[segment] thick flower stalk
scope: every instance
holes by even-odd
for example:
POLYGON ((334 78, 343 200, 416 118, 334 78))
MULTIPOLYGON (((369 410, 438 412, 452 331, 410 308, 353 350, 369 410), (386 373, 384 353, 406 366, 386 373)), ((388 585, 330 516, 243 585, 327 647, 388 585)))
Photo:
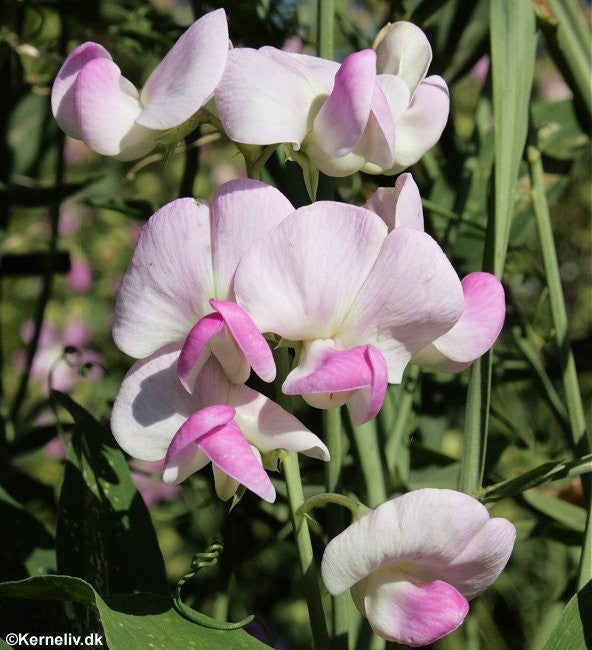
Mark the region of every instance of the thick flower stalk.
POLYGON ((446 333, 456 324, 463 312, 464 302, 461 282, 442 250, 430 236, 416 228, 405 226, 389 229, 381 217, 368 209, 332 202, 319 202, 296 210, 246 251, 236 271, 234 286, 237 301, 249 314, 260 331, 276 333, 296 349, 296 364, 281 388, 286 394, 301 394, 309 404, 323 409, 347 403, 354 423, 359 424, 374 417, 383 403, 387 382, 399 383, 405 367, 414 355, 446 333))
POLYGON ((378 36, 374 48, 351 54, 340 65, 335 62, 267 47, 259 49, 237 48, 229 53, 226 69, 215 94, 220 119, 229 137, 239 143, 265 145, 285 142, 289 156, 303 166, 306 179, 321 171, 331 176, 346 176, 360 170, 370 173, 393 174, 416 162, 439 139, 448 117, 449 95, 445 81, 437 76, 425 77, 431 58, 431 47, 422 31, 410 23, 400 22, 385 27, 378 36))
MULTIPOLYGON (((192 390, 197 374, 212 353, 217 358, 231 381, 238 383, 246 381, 252 367, 263 380, 270 381, 275 377, 275 366, 270 348, 248 315, 234 301, 233 283, 236 266, 244 253, 255 240, 266 237, 266 233, 294 209, 288 200, 277 190, 258 181, 242 179, 226 183, 217 190, 210 204, 189 198, 176 200, 166 205, 151 217, 142 230, 131 264, 123 280, 118 294, 113 338, 120 349, 135 358, 144 358, 170 343, 178 342, 181 347, 178 369, 181 380, 188 390, 192 390)), ((250 282, 259 282, 258 276, 254 276, 250 282)))
POLYGON ((264 468, 276 468, 277 450, 284 449, 300 452, 326 461, 330 458, 326 446, 294 417, 268 398, 245 385, 231 383, 217 360, 211 357, 203 367, 190 391, 183 386, 177 374, 178 345, 172 344, 160 349, 146 359, 136 362, 124 379, 113 408, 111 423, 114 436, 121 447, 134 458, 145 461, 164 461, 163 481, 171 486, 179 483, 211 462, 217 495, 223 500, 231 498, 241 484, 268 502, 275 501, 275 490, 264 468))
MULTIPOLYGON (((451 329, 414 354, 412 362, 425 367, 429 367, 446 372, 460 372, 468 367, 491 347, 501 332, 505 317, 505 295, 502 284, 494 275, 484 272, 473 272, 463 278, 461 282, 464 302, 461 316, 451 329)), ((424 227, 421 199, 417 186, 409 172, 399 176, 393 188, 378 188, 364 206, 377 213, 383 220, 390 231, 399 227, 408 227, 423 231, 424 227)))
POLYGON ((224 70, 229 46, 228 31, 225 12, 221 9, 206 14, 186 30, 158 66, 154 69, 140 92, 125 78, 107 50, 95 42, 86 42, 77 47, 66 59, 59 72, 53 86, 51 99, 53 114, 60 127, 70 136, 83 141, 93 150, 101 155, 114 156, 122 160, 131 160, 145 155, 159 143, 176 142, 196 126, 195 113, 210 100, 224 70))
POLYGON ((514 526, 504 518, 491 518, 486 508, 472 497, 456 491, 441 489, 421 489, 388 501, 355 522, 327 545, 322 562, 322 576, 329 592, 335 596, 349 589, 357 608, 368 620, 375 633, 387 640, 416 647, 431 643, 460 627, 468 611, 468 602, 492 584, 504 568, 511 554, 516 534, 514 526))

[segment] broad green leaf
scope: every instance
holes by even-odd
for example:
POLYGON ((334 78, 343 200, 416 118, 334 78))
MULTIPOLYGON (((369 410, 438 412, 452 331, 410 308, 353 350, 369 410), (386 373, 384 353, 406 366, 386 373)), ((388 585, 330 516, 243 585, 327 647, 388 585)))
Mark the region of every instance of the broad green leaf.
POLYGON ((85 410, 62 393, 55 392, 51 395, 75 419, 75 426, 67 453, 64 479, 61 490, 56 541, 59 572, 90 580, 102 595, 138 591, 169 594, 163 560, 148 511, 130 476, 126 459, 108 431, 85 410))
POLYGON ((485 503, 514 496, 519 493, 539 485, 571 475, 576 475, 592 471, 592 456, 588 456, 569 462, 557 462, 553 461, 545 463, 518 476, 499 483, 484 490, 479 500, 485 503))
POLYGON ((267 647, 241 629, 229 631, 212 629, 194 623, 181 616, 173 607, 172 598, 151 593, 136 593, 120 594, 103 598, 87 581, 69 576, 55 575, 31 578, 21 581, 0 583, 0 596, 41 600, 66 600, 89 606, 97 611, 108 646, 114 650, 149 648, 169 650, 173 647, 191 650, 219 650, 229 648, 236 650, 253 650, 267 647))
POLYGON ((559 622, 544 646, 544 650, 562 650, 569 649, 576 650, 588 648, 592 646, 592 611, 592 582, 588 582, 585 586, 574 595, 567 604, 559 622))
POLYGON ((33 575, 50 572, 55 570, 56 563, 53 539, 43 526, 34 516, 29 513, 0 486, 0 521, 5 522, 10 522, 10 535, 5 535, 0 550, 0 575, 4 578, 16 579, 33 575))
POLYGON ((529 505, 558 522, 578 532, 584 532, 586 519, 586 513, 584 509, 561 499, 545 494, 535 489, 524 491, 522 496, 529 505))
POLYGON ((535 17, 531 0, 491 0, 490 22, 495 141, 495 199, 494 218, 491 222, 492 242, 493 247, 490 251, 489 270, 501 278, 504 267, 515 200, 515 191, 518 172, 526 141, 529 114, 528 109, 533 78, 536 41, 535 17))

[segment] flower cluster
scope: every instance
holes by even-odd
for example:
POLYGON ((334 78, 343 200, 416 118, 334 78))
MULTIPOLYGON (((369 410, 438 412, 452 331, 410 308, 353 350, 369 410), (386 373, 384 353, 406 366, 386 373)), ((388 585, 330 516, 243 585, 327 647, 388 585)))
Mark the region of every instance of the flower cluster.
MULTIPOLYGON (((211 462, 217 496, 228 501, 241 485, 271 503, 276 491, 266 470, 276 468, 278 450, 290 450, 329 462, 328 447, 291 413, 247 384, 252 372, 264 383, 277 379, 273 348, 289 348, 291 371, 279 379, 284 395, 299 395, 312 407, 325 409, 347 405, 354 426, 369 421, 380 412, 389 383, 399 383, 408 363, 459 373, 492 346, 500 332, 506 311, 502 284, 489 273, 475 272, 460 279, 439 244, 424 230, 421 197, 411 174, 403 173, 391 187, 378 188, 363 207, 323 200, 297 209, 276 189, 257 180, 235 179, 220 186, 210 202, 182 197, 162 207, 145 224, 118 294, 113 336, 120 349, 137 360, 123 381, 112 412, 112 430, 121 447, 137 460, 162 463, 164 483, 176 485, 211 462)), ((285 155, 301 164, 312 197, 319 171, 337 177, 359 172, 394 175, 417 161, 440 137, 448 116, 449 98, 444 79, 426 74, 433 54, 425 34, 411 23, 398 22, 381 29, 372 48, 348 55, 342 63, 270 48, 230 48, 224 11, 215 10, 193 23, 150 76, 140 93, 124 78, 106 50, 96 43, 81 44, 66 60, 54 84, 51 107, 61 128, 99 153, 126 159, 142 156, 158 144, 169 144, 189 133, 200 120, 210 120, 238 144, 282 146, 285 155)), ((422 490, 388 501, 329 542, 323 561, 323 577, 331 594, 351 589, 358 608, 382 638, 420 646, 433 641, 458 627, 468 611, 467 601, 494 581, 508 560, 516 531, 507 520, 490 519, 486 509, 471 497, 448 490, 422 490)))

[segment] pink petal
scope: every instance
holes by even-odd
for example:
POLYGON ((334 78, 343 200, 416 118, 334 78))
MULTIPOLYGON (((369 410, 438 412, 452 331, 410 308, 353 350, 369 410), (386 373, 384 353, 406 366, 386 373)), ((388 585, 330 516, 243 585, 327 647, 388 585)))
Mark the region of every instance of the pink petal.
POLYGON ((202 438, 213 431, 226 425, 232 420, 235 414, 235 408, 224 404, 219 405, 213 405, 205 407, 194 413, 188 418, 178 430, 171 441, 167 451, 164 463, 165 467, 169 465, 175 456, 193 443, 200 442, 202 438))
POLYGON ((314 120, 313 127, 313 136, 330 156, 342 156, 352 151, 360 140, 368 122, 374 94, 376 73, 376 56, 373 50, 366 49, 352 54, 345 59, 336 75, 333 89, 314 120))
POLYGON ((78 74, 74 89, 74 104, 79 120, 80 137, 97 153, 110 156, 119 156, 125 159, 141 156, 151 150, 155 145, 150 132, 134 123, 141 110, 138 94, 130 82, 121 76, 120 68, 109 59, 104 57, 93 59, 84 65, 78 74))
POLYGON ((308 456, 325 461, 329 461, 329 453, 324 443, 314 434, 310 431, 293 415, 268 398, 245 385, 231 385, 229 401, 236 409, 235 419, 248 441, 262 453, 268 453, 280 449, 284 449, 303 453, 308 456))
POLYGON ((427 488, 414 491, 386 502, 371 513, 356 521, 327 545, 322 562, 323 579, 331 594, 340 594, 382 567, 403 567, 406 572, 424 580, 443 580, 458 589, 466 597, 474 597, 476 588, 484 588, 495 580, 507 562, 515 540, 515 528, 506 519, 490 519, 487 509, 475 499, 465 494, 451 490, 427 488), (492 537, 491 547, 487 546, 490 533, 492 537))
POLYGON ((462 315, 455 325, 446 333, 434 341, 434 346, 451 361, 460 362, 471 362, 486 352, 493 344, 499 335, 505 319, 505 296, 503 287, 500 281, 492 274, 481 272, 476 272, 468 275, 461 281, 464 297, 464 307, 462 315))
POLYGON ((364 346, 343 350, 336 350, 329 342, 317 340, 307 349, 301 362, 287 377, 282 387, 283 392, 290 395, 301 394, 308 403, 319 408, 330 408, 355 399, 351 414, 353 423, 357 425, 374 418, 383 404, 387 385, 387 370, 385 361, 379 351, 372 346, 364 346))
POLYGON ((215 297, 221 300, 233 300, 232 284, 237 265, 245 252, 253 242, 265 237, 268 231, 281 222, 283 218, 294 211, 294 207, 277 189, 259 181, 248 179, 237 179, 223 184, 215 193, 212 202, 212 253, 214 274, 216 289, 215 297))
POLYGON ((188 198, 176 200, 166 205, 153 215, 142 230, 132 261, 119 290, 116 307, 116 317, 113 333, 114 340, 121 350, 137 358, 143 358, 171 341, 183 341, 197 320, 211 311, 209 300, 215 293, 211 257, 210 211, 208 205, 188 198))
POLYGON ((183 423, 196 409, 196 402, 182 386, 176 374, 176 363, 179 353, 179 345, 172 345, 159 350, 153 355, 134 364, 123 380, 112 411, 111 424, 113 435, 122 449, 135 458, 148 461, 162 460, 175 433, 183 423))
POLYGON ((395 173, 417 162, 423 155, 427 151, 437 143, 445 127, 448 117, 450 100, 447 86, 444 80, 438 76, 429 76, 418 86, 410 106, 396 122, 396 142, 395 165, 391 172, 395 173))
POLYGON ((266 340, 261 334, 250 317, 241 307, 234 303, 225 301, 210 300, 211 306, 219 312, 240 351, 244 356, 255 373, 265 381, 270 382, 275 379, 276 371, 275 364, 271 350, 266 340))
POLYGON ((444 253, 429 235, 414 229, 401 227, 395 229, 388 235, 380 254, 336 336, 344 345, 353 347, 360 343, 370 343, 380 350, 387 362, 390 383, 399 383, 405 367, 413 354, 449 330, 459 318, 463 307, 462 287, 457 275, 444 253))
POLYGON ((366 584, 366 594, 364 600, 366 615, 372 628, 377 635, 386 640, 417 647, 432 643, 455 630, 461 625, 469 610, 468 602, 453 586, 441 581, 413 583, 388 570, 376 572, 370 576, 366 584))
POLYGON ((385 222, 390 232, 396 227, 408 227, 424 231, 421 197, 418 189, 410 173, 404 173, 397 178, 394 188, 381 187, 376 190, 366 203, 364 207, 377 213, 385 222))
POLYGON ((218 9, 205 15, 191 25, 181 36, 150 76, 142 90, 141 99, 144 109, 135 122, 140 125, 150 129, 167 129, 180 125, 190 117, 211 98, 224 70, 228 51, 228 30, 224 9, 218 9))
MULTIPOLYGON (((295 341, 333 338, 350 309, 358 291, 376 260, 386 233, 386 226, 376 215, 359 207, 331 202, 318 202, 302 208, 287 217, 264 238, 254 243, 245 254, 238 267, 235 278, 235 290, 237 301, 247 312, 262 333, 272 331, 287 339, 295 341)), ((351 347, 366 341, 356 341, 351 347)))
POLYGON ((178 374, 181 381, 186 390, 192 394, 196 379, 200 371, 210 356, 210 352, 209 343, 212 337, 221 333, 224 329, 224 321, 221 315, 217 313, 213 313, 205 316, 198 321, 190 331, 186 338, 180 353, 177 365, 178 374))
POLYGON ((380 31, 376 38, 373 46, 377 54, 377 68, 378 72, 397 76, 404 80, 412 93, 425 77, 432 58, 432 51, 426 36, 421 29, 411 23, 403 21, 399 21, 387 25, 380 31))
POLYGON ((242 432, 233 420, 224 426, 209 433, 199 439, 198 444, 201 450, 211 459, 212 463, 229 476, 233 478, 266 501, 271 503, 275 501, 275 490, 266 472, 262 466, 260 460, 254 453, 242 432))
POLYGON ((90 41, 82 44, 72 51, 65 60, 59 71, 53 84, 51 98, 52 112, 60 128, 73 138, 81 139, 80 127, 74 100, 74 87, 80 71, 86 63, 94 59, 101 58, 111 61, 111 56, 108 51, 99 44, 90 41))

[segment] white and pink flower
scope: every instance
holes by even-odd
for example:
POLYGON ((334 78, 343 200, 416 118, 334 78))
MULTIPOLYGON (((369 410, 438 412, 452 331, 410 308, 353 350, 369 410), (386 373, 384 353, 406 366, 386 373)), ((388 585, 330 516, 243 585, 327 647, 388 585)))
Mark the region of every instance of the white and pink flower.
POLYGON ((323 579, 330 593, 336 595, 350 589, 356 607, 368 620, 375 633, 387 640, 416 647, 431 643, 460 627, 469 609, 469 601, 492 584, 504 568, 511 554, 516 534, 514 526, 504 518, 491 518, 486 508, 475 499, 463 493, 445 489, 421 489, 388 501, 356 521, 327 545, 322 562, 323 579))
POLYGON ((416 162, 439 139, 448 117, 449 97, 447 86, 440 76, 425 77, 431 58, 431 48, 424 33, 411 23, 399 22, 386 26, 379 34, 373 48, 351 54, 340 64, 315 57, 264 47, 258 50, 238 48, 229 53, 226 69, 215 93, 217 107, 223 125, 230 138, 241 143, 265 145, 286 142, 291 156, 307 171, 310 166, 332 176, 345 176, 360 170, 370 173, 393 174, 416 162))
POLYGON ((163 348, 133 366, 124 379, 113 409, 111 424, 114 436, 122 448, 134 458, 146 461, 164 461, 163 481, 172 485, 179 483, 211 462, 214 476, 216 493, 223 500, 230 499, 241 484, 268 502, 275 501, 275 490, 263 466, 264 460, 268 466, 274 464, 273 452, 280 449, 293 450, 325 461, 329 459, 328 450, 321 440, 300 423, 296 418, 271 400, 245 385, 230 382, 218 362, 211 357, 197 376, 190 393, 180 382, 176 368, 180 347, 174 344, 163 348))
POLYGON ((159 141, 181 139, 185 133, 184 125, 211 98, 224 69, 229 45, 227 24, 224 11, 220 9, 204 15, 186 30, 158 66, 154 69, 140 92, 125 78, 107 50, 96 42, 86 42, 77 47, 66 59, 59 72, 53 86, 51 99, 53 114, 60 127, 70 136, 83 141, 98 154, 129 160, 143 156, 156 146, 159 141))

